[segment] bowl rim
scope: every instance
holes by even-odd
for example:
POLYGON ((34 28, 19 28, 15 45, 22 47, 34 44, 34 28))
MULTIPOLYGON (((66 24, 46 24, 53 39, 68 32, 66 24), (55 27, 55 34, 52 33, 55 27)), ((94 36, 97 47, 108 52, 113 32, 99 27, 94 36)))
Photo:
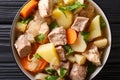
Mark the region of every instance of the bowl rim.
MULTIPOLYGON (((91 0, 86 0, 88 1, 93 4, 93 5, 95 8, 103 18, 105 20, 107 27, 108 38, 109 42, 109 46, 107 48, 105 53, 106 53, 104 56, 104 60, 102 61, 102 65, 96 69, 96 71, 92 73, 89 77, 89 80, 93 79, 103 68, 107 61, 110 54, 112 40, 111 29, 110 30, 110 25, 106 16, 102 9, 101 9, 99 5, 98 7, 98 5, 95 1, 91 0)), ((12 49, 12 53, 14 57, 15 61, 19 67, 19 68, 29 79, 34 80, 35 80, 33 76, 27 71, 23 68, 20 62, 19 57, 16 53, 16 51, 14 45, 14 38, 15 28, 16 22, 20 14, 20 11, 23 7, 24 6, 30 1, 28 0, 21 6, 21 7, 16 14, 12 23, 12 26, 10 32, 10 39, 11 37, 10 44, 12 49)))

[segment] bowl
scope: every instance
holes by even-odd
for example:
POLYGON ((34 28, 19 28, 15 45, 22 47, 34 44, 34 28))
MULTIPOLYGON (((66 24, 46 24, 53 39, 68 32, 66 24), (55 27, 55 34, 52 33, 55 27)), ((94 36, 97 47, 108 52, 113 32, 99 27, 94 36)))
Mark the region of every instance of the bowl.
MULTIPOLYGON (((101 70, 104 66, 109 56, 111 47, 111 33, 110 26, 108 20, 105 15, 101 8, 92 0, 88 0, 95 8, 99 13, 100 15, 101 13, 101 15, 105 21, 107 26, 106 30, 108 37, 107 35, 108 40, 109 44, 108 42, 109 46, 108 45, 105 51, 104 54, 102 61, 102 66, 99 67, 90 75, 89 80, 93 79, 101 70)), ((21 7, 21 8, 17 13, 14 19, 11 30, 11 45, 13 53, 15 60, 19 67, 25 75, 31 79, 31 80, 35 80, 33 75, 31 74, 23 68, 20 62, 19 55, 18 57, 17 52, 14 46, 15 40, 15 26, 18 19, 20 15, 20 11, 25 4, 28 3, 29 0, 21 7)))

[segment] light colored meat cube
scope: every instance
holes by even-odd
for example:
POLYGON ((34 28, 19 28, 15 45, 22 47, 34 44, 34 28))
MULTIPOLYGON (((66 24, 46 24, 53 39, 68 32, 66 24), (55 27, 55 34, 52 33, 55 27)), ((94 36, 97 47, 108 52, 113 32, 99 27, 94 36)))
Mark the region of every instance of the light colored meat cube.
POLYGON ((57 48, 56 46, 56 50, 59 56, 59 59, 62 61, 66 61, 65 51, 63 47, 62 46, 58 46, 57 48))
POLYGON ((83 17, 76 17, 75 21, 74 22, 71 27, 73 29, 77 31, 77 32, 82 31, 85 29, 86 25, 89 20, 89 18, 83 17))
POLYGON ((91 62, 95 64, 96 66, 100 66, 101 64, 100 58, 100 54, 98 50, 97 46, 96 46, 92 44, 90 47, 90 49, 83 53, 81 54, 83 55, 91 62))
POLYGON ((55 45, 56 46, 63 45, 67 44, 66 33, 65 29, 63 27, 59 27, 54 29, 48 34, 48 37, 49 41, 55 45))
POLYGON ((49 25, 48 27, 47 22, 43 22, 45 23, 42 23, 40 28, 39 31, 39 35, 41 33, 47 36, 49 32, 49 25))
POLYGON ((31 43, 28 41, 26 36, 24 35, 20 35, 14 45, 18 53, 18 54, 21 58, 27 56, 30 52, 31 54, 31 43))
POLYGON ((80 66, 79 64, 75 63, 74 62, 72 69, 70 73, 70 76, 71 80, 85 80, 87 72, 87 67, 85 66, 80 66))
POLYGON ((53 0, 40 0, 38 4, 39 14, 40 12, 41 17, 45 18, 46 17, 50 16, 52 14, 52 10, 53 0))

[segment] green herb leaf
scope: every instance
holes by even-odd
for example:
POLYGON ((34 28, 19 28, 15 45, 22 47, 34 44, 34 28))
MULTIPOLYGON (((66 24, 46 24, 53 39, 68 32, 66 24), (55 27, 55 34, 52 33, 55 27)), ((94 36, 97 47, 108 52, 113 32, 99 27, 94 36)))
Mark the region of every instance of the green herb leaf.
POLYGON ((66 17, 67 17, 66 12, 65 14, 66 9, 63 7, 59 7, 59 11, 60 10, 63 12, 66 17))
POLYGON ((52 22, 50 25, 50 31, 54 28, 58 27, 59 25, 58 26, 57 22, 52 22))
POLYGON ((73 53, 74 52, 71 47, 67 44, 67 45, 64 46, 64 48, 67 53, 66 55, 69 55, 73 53))
POLYGON ((39 54, 35 53, 33 56, 38 59, 41 59, 42 58, 39 54))
POLYGON ((45 36, 44 34, 40 33, 36 38, 35 36, 35 40, 41 42, 44 40, 45 36))
POLYGON ((102 29, 104 29, 106 26, 106 24, 103 18, 102 17, 101 15, 100 20, 100 24, 102 29))
POLYGON ((88 70, 88 74, 89 72, 90 74, 94 72, 96 68, 97 67, 93 65, 89 65, 87 69, 88 70))
POLYGON ((82 34, 86 43, 88 40, 88 38, 90 34, 90 32, 81 32, 81 36, 82 34))
POLYGON ((58 76, 48 76, 44 79, 47 80, 57 80, 58 78, 58 76))
POLYGON ((54 69, 46 69, 46 72, 49 74, 54 74, 54 75, 58 72, 54 69))
POLYGON ((27 24, 34 18, 28 18, 26 19, 21 21, 21 23, 27 24))
POLYGON ((62 78, 66 75, 67 71, 65 68, 61 68, 60 71, 60 77, 62 78))
POLYGON ((85 7, 85 4, 82 4, 78 2, 75 3, 69 6, 66 6, 66 9, 73 12, 74 11, 80 7, 85 7))

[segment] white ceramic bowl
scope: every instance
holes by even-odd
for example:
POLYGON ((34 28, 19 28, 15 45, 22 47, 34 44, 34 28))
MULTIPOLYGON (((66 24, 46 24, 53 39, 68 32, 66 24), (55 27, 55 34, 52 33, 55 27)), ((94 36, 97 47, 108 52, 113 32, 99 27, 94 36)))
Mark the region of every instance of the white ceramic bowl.
MULTIPOLYGON (((89 80, 93 79, 101 70, 105 64, 107 60, 110 53, 111 45, 111 35, 110 26, 106 17, 104 13, 100 7, 93 1, 92 0, 88 0, 89 2, 93 4, 93 5, 101 16, 102 16, 105 21, 107 26, 106 30, 107 32, 109 45, 107 47, 104 54, 102 62, 102 66, 99 67, 90 75, 89 80)), ((14 57, 19 67, 23 72, 24 74, 28 76, 31 80, 35 80, 33 75, 31 74, 23 68, 20 62, 19 55, 18 57, 17 52, 14 46, 15 40, 15 26, 20 14, 21 13, 19 13, 22 8, 21 6, 21 8, 16 15, 16 17, 14 19, 13 24, 11 30, 11 45, 14 57)), ((25 5, 28 1, 27 1, 23 6, 25 5)))

